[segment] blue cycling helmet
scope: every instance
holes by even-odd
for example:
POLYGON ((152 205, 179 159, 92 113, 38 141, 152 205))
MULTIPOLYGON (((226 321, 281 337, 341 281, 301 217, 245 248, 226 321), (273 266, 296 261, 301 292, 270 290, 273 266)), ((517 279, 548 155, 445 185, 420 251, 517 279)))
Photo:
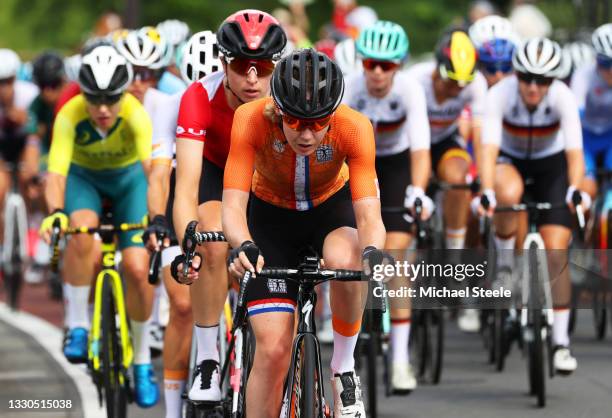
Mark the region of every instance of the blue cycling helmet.
POLYGON ((395 23, 387 21, 377 21, 374 25, 367 27, 361 31, 356 42, 356 48, 359 55, 366 59, 370 59, 390 61, 402 61, 407 57, 409 46, 409 41, 405 31, 401 26, 395 23))
POLYGON ((506 39, 495 39, 482 43, 478 49, 478 61, 485 64, 491 64, 501 62, 511 62, 515 47, 514 43, 506 39))

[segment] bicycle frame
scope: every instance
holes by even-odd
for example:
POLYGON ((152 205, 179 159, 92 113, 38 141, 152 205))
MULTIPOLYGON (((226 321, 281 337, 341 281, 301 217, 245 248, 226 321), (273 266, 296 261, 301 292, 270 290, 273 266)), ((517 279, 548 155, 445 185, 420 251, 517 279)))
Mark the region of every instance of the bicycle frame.
MULTIPOLYGON (((102 292, 104 280, 111 280, 111 284, 112 292, 119 319, 120 338, 122 350, 122 360, 123 372, 120 378, 121 384, 124 384, 127 371, 132 363, 134 354, 129 332, 129 327, 122 284, 120 276, 115 267, 115 253, 116 247, 114 242, 106 240, 103 233, 102 254, 103 268, 97 276, 94 298, 94 308, 89 341, 88 358, 95 374, 100 372, 101 317, 102 315, 102 292)), ((110 233, 110 239, 112 240, 114 234, 110 233)))

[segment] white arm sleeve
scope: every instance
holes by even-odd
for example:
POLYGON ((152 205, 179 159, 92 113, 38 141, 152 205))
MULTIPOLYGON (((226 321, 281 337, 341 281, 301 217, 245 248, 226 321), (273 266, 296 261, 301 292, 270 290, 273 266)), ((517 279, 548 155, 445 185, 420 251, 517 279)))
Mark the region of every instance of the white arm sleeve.
POLYGON ((507 100, 507 95, 505 94, 504 83, 499 83, 488 91, 485 97, 486 108, 484 110, 484 115, 482 119, 482 137, 481 142, 484 144, 491 144, 500 146, 502 141, 503 106, 503 105, 507 100))
POLYGON ((156 108, 155 114, 153 117, 153 142, 152 159, 168 159, 172 160, 174 156, 176 130, 178 114, 182 92, 166 98, 156 108))
POLYGON ((486 80, 483 75, 477 72, 474 79, 469 88, 472 90, 471 95, 471 111, 473 119, 478 119, 482 117, 485 111, 485 103, 487 92, 487 85, 486 80))
POLYGON ((574 96, 568 87, 563 84, 560 84, 557 90, 556 105, 557 111, 559 112, 561 121, 561 130, 564 137, 565 150, 576 149, 583 149, 582 131, 578 107, 574 96))
POLYGON ((571 89, 580 110, 584 109, 586 104, 586 99, 588 88, 589 77, 588 76, 587 68, 584 67, 574 72, 571 81, 571 89))
POLYGON ((408 84, 409 88, 404 95, 406 102, 406 107, 408 110, 408 118, 407 122, 410 145, 410 150, 413 151, 425 149, 430 149, 430 131, 427 111, 427 107, 425 95, 423 87, 415 80, 411 79, 408 84))

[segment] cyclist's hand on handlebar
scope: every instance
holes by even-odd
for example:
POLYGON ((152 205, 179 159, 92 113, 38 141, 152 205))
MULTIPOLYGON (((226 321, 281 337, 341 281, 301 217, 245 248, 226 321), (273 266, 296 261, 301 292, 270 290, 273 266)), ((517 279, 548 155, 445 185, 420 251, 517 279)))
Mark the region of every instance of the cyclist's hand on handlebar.
POLYGON ((252 272, 254 278, 256 272, 261 272, 264 265, 264 259, 258 247, 251 241, 244 241, 240 247, 231 250, 228 257, 228 268, 231 275, 237 279, 241 279, 247 270, 252 272), (256 251, 258 255, 257 258, 256 269, 249 260, 245 251, 250 251, 256 251))
POLYGON ((591 205, 591 198, 589 194, 583 191, 578 190, 575 186, 569 186, 567 191, 565 200, 573 214, 576 209, 576 204, 580 204, 585 212, 589 210, 591 205))
POLYGON ((143 241, 148 250, 153 251, 157 251, 161 248, 159 247, 166 248, 170 245, 170 237, 169 239, 170 232, 167 220, 164 215, 156 215, 146 228, 142 236, 143 241), (163 241, 159 243, 158 237, 163 237, 163 241))
POLYGON ((190 267, 187 275, 184 274, 184 265, 187 260, 186 254, 177 255, 171 264, 171 274, 174 279, 180 284, 191 285, 198 277, 198 273, 201 267, 202 263, 202 258, 200 254, 196 252, 192 258, 190 267))
POLYGON ((493 216, 497 203, 494 190, 490 189, 485 189, 482 194, 477 196, 472 199, 470 206, 473 214, 482 217, 486 215, 490 217, 493 216))
MULTIPOLYGON (((406 189, 404 203, 404 207, 411 210, 412 215, 415 216, 415 212, 414 207, 416 199, 420 199, 422 203, 422 208, 421 219, 426 220, 430 217, 434 210, 435 206, 431 198, 427 196, 422 188, 410 185, 406 189)), ((404 218, 409 218, 407 215, 404 215, 404 218)), ((410 222, 410 220, 406 219, 406 220, 410 222)))
POLYGON ((68 229, 69 219, 67 215, 64 211, 60 209, 56 209, 55 211, 43 219, 39 231, 40 236, 42 237, 47 244, 49 244, 51 239, 52 230, 54 226, 55 221, 58 220, 61 231, 68 229))
POLYGON ((367 276, 371 276, 375 269, 377 265, 388 264, 393 264, 394 260, 392 256, 382 250, 378 249, 373 246, 369 246, 364 249, 362 253, 362 257, 363 273, 367 276))

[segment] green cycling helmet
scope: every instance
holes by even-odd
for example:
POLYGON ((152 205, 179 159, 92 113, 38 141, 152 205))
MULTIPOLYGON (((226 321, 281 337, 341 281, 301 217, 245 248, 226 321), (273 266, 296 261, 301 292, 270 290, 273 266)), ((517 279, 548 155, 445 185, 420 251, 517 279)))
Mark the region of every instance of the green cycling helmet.
POLYGON ((405 31, 401 26, 393 22, 380 20, 373 25, 365 28, 360 33, 356 43, 357 51, 359 55, 366 59, 370 59, 394 61, 402 61, 407 57, 409 48, 409 41, 405 31))

